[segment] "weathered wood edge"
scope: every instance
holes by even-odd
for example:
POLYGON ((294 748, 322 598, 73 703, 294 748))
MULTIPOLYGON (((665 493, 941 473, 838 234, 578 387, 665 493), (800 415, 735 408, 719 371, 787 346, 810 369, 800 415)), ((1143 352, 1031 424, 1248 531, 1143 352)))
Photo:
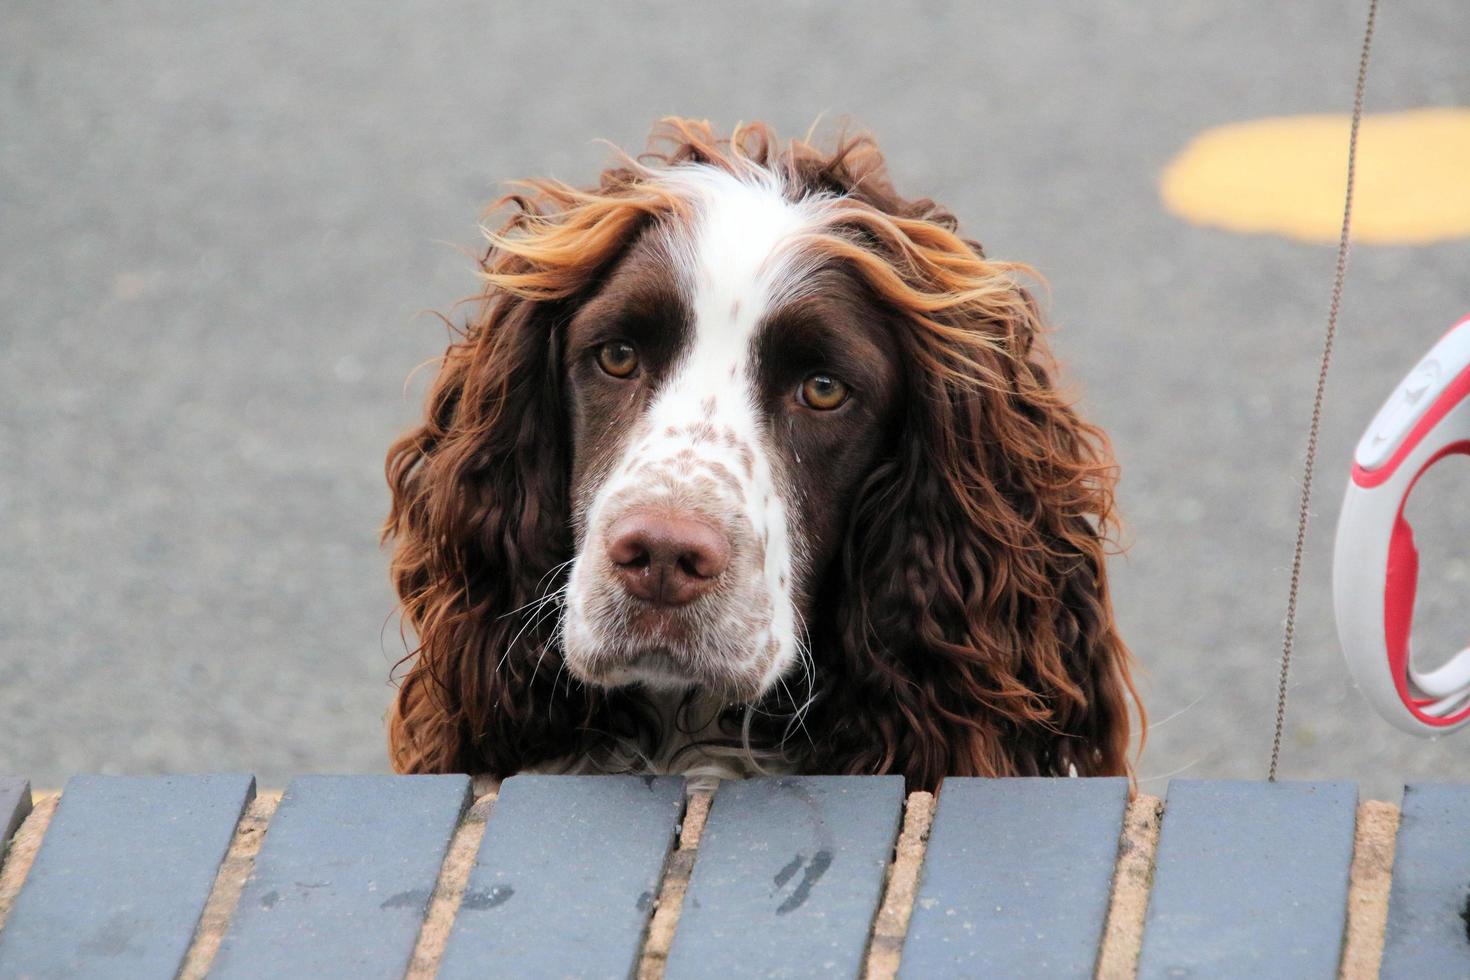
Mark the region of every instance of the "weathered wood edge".
MULTIPOLYGON (((1358 807, 1341 975, 1346 980, 1376 977, 1382 951, 1399 807, 1383 801, 1362 800, 1358 807)), ((1115 874, 1114 890, 1096 975, 1104 980, 1135 977, 1163 802, 1158 797, 1139 794, 1130 804, 1115 874)), ((433 976, 472 861, 499 785, 493 780, 476 780, 473 803, 463 815, 445 862, 408 976, 421 979, 433 976)), ((228 923, 229 915, 281 791, 261 791, 241 822, 186 961, 185 976, 203 976, 219 936, 228 923)), ((893 888, 919 870, 926 828, 909 822, 910 815, 932 817, 933 800, 928 793, 911 793, 905 800, 905 828, 889 866, 884 901, 874 925, 864 976, 879 978, 892 975, 901 957, 907 922, 898 929, 903 898, 893 888)), ((699 838, 713 793, 691 793, 678 848, 671 852, 663 874, 658 903, 644 940, 638 975, 641 980, 661 978, 663 962, 677 927, 683 891, 698 855, 699 838)), ((59 793, 35 791, 31 810, 19 823, 0 869, 0 930, 23 883, 59 800, 59 793)))

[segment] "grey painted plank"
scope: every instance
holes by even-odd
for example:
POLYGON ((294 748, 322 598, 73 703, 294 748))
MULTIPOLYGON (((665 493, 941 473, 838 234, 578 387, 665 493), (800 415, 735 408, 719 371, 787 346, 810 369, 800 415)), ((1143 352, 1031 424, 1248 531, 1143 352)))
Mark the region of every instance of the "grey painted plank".
POLYGON ((903 796, 902 777, 813 776, 768 778, 722 782, 712 804, 667 965, 667 977, 752 976, 771 977, 858 976, 899 826, 903 796))
POLYGON ((1169 788, 1157 854, 1154 883, 1145 924, 1138 976, 1142 978, 1189 976, 1232 976, 1305 978, 1337 976, 1344 932, 1349 875, 1356 819, 1357 790, 1354 784, 1321 782, 1256 782, 1173 780, 1169 788))
POLYGON ((512 977, 627 977, 633 971, 658 889, 666 856, 674 843, 684 804, 683 779, 628 776, 558 776, 518 775, 503 782, 438 973, 446 980, 494 975, 512 977))
POLYGON ((917 978, 953 976, 1022 977, 1090 977, 1093 973, 1108 909, 1128 791, 1127 779, 948 778, 943 785, 901 964, 901 976, 917 978))
POLYGON ((147 978, 172 977, 180 967, 242 811, 254 795, 254 779, 246 774, 160 777, 80 776, 69 779, 25 884, 0 935, 0 977, 147 978))
POLYGON ((1412 784, 1405 789, 1395 854, 1381 975, 1387 978, 1470 977, 1470 785, 1412 784))
POLYGON ((25 778, 16 776, 0 776, 0 862, 3 860, 10 839, 31 810, 32 800, 29 782, 25 778))
POLYGON ((211 971, 211 977, 401 977, 406 970, 452 834, 470 798, 470 781, 464 775, 420 775, 412 776, 302 776, 291 781, 278 806, 211 971))

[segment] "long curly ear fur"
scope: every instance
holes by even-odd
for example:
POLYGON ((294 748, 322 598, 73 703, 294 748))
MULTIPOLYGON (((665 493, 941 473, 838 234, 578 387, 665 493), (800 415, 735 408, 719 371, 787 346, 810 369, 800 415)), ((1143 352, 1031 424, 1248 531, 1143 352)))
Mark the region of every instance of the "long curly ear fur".
POLYGON ((569 557, 564 417, 556 336, 532 302, 503 295, 489 303, 476 327, 450 348, 432 392, 427 421, 392 447, 387 468, 394 499, 388 527, 396 542, 392 574, 403 603, 404 621, 418 637, 417 655, 401 685, 390 721, 391 756, 395 768, 402 772, 514 771, 572 727, 589 707, 571 692, 554 686, 559 663, 536 665, 531 651, 546 649, 540 629, 510 612, 534 606, 553 571, 569 557))
POLYGON ((392 445, 385 467, 393 501, 383 536, 394 543, 391 574, 401 600, 403 623, 417 638, 389 718, 390 758, 398 772, 487 772, 503 776, 533 764, 583 751, 591 732, 619 733, 638 718, 616 711, 620 699, 600 695, 565 677, 555 637, 557 604, 571 556, 569 439, 561 359, 561 329, 572 310, 657 208, 626 169, 605 172, 601 194, 587 194, 553 181, 526 182, 527 194, 512 194, 495 205, 514 208, 481 262, 486 295, 460 340, 449 347, 430 393, 425 422, 392 445))
MULTIPOLYGON (((826 767, 847 772, 903 772, 912 786, 933 787, 945 775, 1115 775, 1128 773, 1130 659, 1112 618, 1104 566, 1104 526, 1110 514, 1110 478, 1102 435, 1084 423, 1057 397, 1046 363, 1033 347, 1030 355, 994 357, 994 384, 969 383, 924 366, 933 352, 912 349, 908 420, 891 458, 871 474, 853 511, 839 569, 834 569, 832 646, 824 658, 831 679, 812 731, 829 732, 826 767)), ((993 331, 1019 354, 1032 344, 1035 325, 1029 313, 1019 322, 972 324, 966 329, 993 331)))
POLYGON ((907 368, 905 422, 853 506, 841 556, 819 592, 810 629, 822 680, 806 724, 817 771, 905 774, 911 787, 934 787, 945 775, 1116 775, 1129 773, 1131 658, 1113 619, 1105 569, 1116 469, 1105 433, 1082 420, 1054 384, 1055 365, 1043 338, 1037 307, 1021 281, 1035 274, 1023 265, 987 260, 979 244, 957 236, 955 219, 928 200, 906 201, 894 194, 875 144, 860 136, 825 156, 798 142, 788 150, 784 165, 810 185, 831 188, 850 202, 829 219, 827 249, 861 272, 877 303, 892 314, 907 368))

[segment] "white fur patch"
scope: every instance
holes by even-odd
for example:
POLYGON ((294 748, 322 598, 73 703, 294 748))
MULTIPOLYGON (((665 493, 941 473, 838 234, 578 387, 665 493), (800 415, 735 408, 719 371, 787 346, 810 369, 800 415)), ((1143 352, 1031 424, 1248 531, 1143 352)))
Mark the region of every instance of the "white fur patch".
MULTIPOLYGON (((811 226, 815 204, 788 202, 772 174, 750 183, 709 167, 689 166, 669 171, 660 178, 693 204, 693 227, 672 229, 668 248, 675 261, 679 284, 692 315, 692 340, 660 385, 624 451, 588 508, 582 545, 569 579, 563 641, 574 669, 579 657, 619 645, 618 623, 611 622, 601 532, 633 506, 665 505, 698 511, 725 528, 737 557, 725 575, 745 577, 711 598, 699 630, 705 648, 686 652, 696 675, 738 666, 763 694, 802 657, 797 613, 792 591, 803 556, 789 515, 796 510, 778 471, 761 416, 754 365, 754 339, 766 313, 791 296, 802 280, 803 256, 794 241, 811 226)), ((608 675, 616 683, 637 681, 656 689, 688 682, 660 672, 656 666, 634 665, 608 675)))

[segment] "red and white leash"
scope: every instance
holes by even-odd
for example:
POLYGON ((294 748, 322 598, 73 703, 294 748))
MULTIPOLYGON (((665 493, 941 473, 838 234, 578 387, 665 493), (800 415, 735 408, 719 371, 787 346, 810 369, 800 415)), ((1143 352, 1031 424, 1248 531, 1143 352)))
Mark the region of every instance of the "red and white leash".
POLYGON ((1418 573, 1418 555, 1404 509, 1415 484, 1430 467, 1451 455, 1470 455, 1470 317, 1460 320, 1403 379, 1376 415, 1358 444, 1337 531, 1333 571, 1334 606, 1341 645, 1353 678, 1375 709, 1397 728, 1415 735, 1440 734, 1470 722, 1470 646, 1460 651, 1435 670, 1421 671, 1414 667, 1412 628, 1418 573))

